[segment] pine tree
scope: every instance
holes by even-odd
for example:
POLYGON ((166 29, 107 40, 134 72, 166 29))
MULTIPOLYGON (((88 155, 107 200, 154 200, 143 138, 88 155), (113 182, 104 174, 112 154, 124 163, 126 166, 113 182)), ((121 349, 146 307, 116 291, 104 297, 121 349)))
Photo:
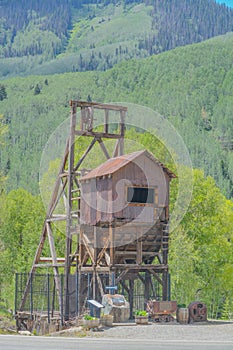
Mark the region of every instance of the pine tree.
POLYGON ((0 101, 1 101, 7 98, 7 95, 6 90, 4 85, 0 84, 0 101))
POLYGON ((38 84, 37 83, 34 89, 34 95, 37 95, 41 93, 41 90, 38 84))

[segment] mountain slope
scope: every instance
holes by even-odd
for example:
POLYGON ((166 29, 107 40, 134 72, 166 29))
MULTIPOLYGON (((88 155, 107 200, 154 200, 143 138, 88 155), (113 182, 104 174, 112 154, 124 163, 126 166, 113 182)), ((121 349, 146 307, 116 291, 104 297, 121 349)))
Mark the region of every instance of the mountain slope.
POLYGON ((0 103, 0 109, 9 128, 9 132, 6 139, 6 148, 1 150, 0 165, 8 177, 8 188, 26 187, 34 192, 38 192, 38 176, 41 153, 47 140, 55 128, 69 116, 69 99, 90 99, 95 101, 104 102, 132 102, 151 107, 170 120, 181 134, 190 152, 194 167, 204 168, 206 173, 213 176, 224 194, 229 198, 233 198, 233 152, 233 121, 232 117, 233 101, 233 34, 228 34, 200 43, 180 48, 141 60, 122 62, 106 72, 67 73, 62 75, 40 76, 35 76, 5 80, 3 85, 7 95, 0 103))
POLYGON ((135 58, 141 58, 172 49, 176 47, 202 41, 212 37, 232 31, 233 25, 233 10, 212 0, 181 1, 177 0, 124 0, 120 1, 110 0, 52 0, 48 2, 41 0, 11 0, 1 2, 0 11, 0 59, 1 65, 0 78, 17 75, 48 74, 92 70, 106 70, 120 61, 135 58))

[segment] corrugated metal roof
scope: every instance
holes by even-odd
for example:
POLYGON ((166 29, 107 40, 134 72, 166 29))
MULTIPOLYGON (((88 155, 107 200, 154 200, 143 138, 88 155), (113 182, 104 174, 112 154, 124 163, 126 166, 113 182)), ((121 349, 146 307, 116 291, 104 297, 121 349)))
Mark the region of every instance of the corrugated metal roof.
POLYGON ((87 174, 84 176, 80 178, 80 181, 88 180, 94 178, 105 176, 109 175, 114 173, 143 154, 149 158, 157 164, 161 166, 164 172, 167 173, 170 178, 176 178, 177 176, 165 166, 160 162, 150 153, 146 150, 141 150, 143 151, 138 151, 120 156, 112 158, 111 158, 96 168, 92 170, 87 174))

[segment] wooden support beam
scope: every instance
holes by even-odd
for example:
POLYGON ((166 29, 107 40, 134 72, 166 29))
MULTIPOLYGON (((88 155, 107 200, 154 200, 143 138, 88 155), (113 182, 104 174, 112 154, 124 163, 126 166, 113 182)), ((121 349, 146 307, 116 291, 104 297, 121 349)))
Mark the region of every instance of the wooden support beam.
POLYGON ((63 184, 61 180, 60 181, 60 186, 62 187, 60 191, 60 192, 57 193, 57 197, 56 197, 52 206, 50 212, 49 216, 51 216, 55 209, 62 195, 64 195, 64 191, 67 184, 67 180, 66 178, 63 184))
POLYGON ((63 197, 65 201, 66 207, 66 213, 67 217, 66 224, 66 251, 65 258, 66 256, 65 269, 65 303, 64 314, 65 320, 69 320, 69 278, 71 263, 70 255, 72 251, 72 242, 71 227, 73 226, 72 221, 73 221, 72 214, 72 200, 73 180, 74 163, 75 143, 76 116, 77 110, 76 105, 73 105, 70 112, 70 124, 69 147, 68 167, 67 188, 67 199, 64 192, 63 197))
POLYGON ((79 254, 79 268, 85 264, 86 259, 87 251, 84 250, 83 237, 83 233, 84 233, 82 228, 80 228, 79 239, 77 243, 77 247, 79 254))
MULTIPOLYGON (((130 251, 124 250, 126 251, 115 251, 115 255, 118 256, 126 256, 124 255, 131 256, 137 256, 138 252, 136 251, 130 251)), ((142 251, 142 256, 152 257, 152 256, 154 257, 159 255, 161 254, 151 251, 142 251)))
POLYGON ((125 111, 121 110, 120 111, 120 131, 121 137, 119 141, 119 155, 123 155, 124 151, 124 141, 125 125, 125 111))
POLYGON ((98 241, 97 228, 98 227, 94 226, 94 233, 93 231, 94 237, 94 245, 93 252, 94 258, 94 262, 93 262, 96 267, 98 255, 98 241))
POLYGON ((97 263, 97 265, 99 265, 109 245, 109 238, 107 238, 104 246, 98 256, 97 263))
POLYGON ((106 158, 109 159, 111 158, 103 142, 101 138, 98 138, 97 141, 98 141, 101 148, 106 158))
POLYGON ((86 131, 75 130, 75 135, 79 136, 94 137, 98 138, 115 139, 120 139, 123 137, 119 134, 113 134, 102 132, 86 131))
POLYGON ((119 154, 119 140, 117 140, 115 146, 113 153, 113 156, 111 157, 117 157, 119 154))
POLYGON ((81 247, 83 252, 82 259, 82 261, 80 258, 80 262, 81 266, 83 266, 87 263, 88 257, 89 259, 88 252, 83 250, 84 246, 83 244, 80 244, 81 247))
POLYGON ((78 162, 74 168, 73 171, 77 171, 77 170, 80 166, 86 157, 93 147, 95 143, 97 140, 98 139, 94 138, 93 139, 88 147, 81 158, 80 158, 78 162))
POLYGON ((162 286, 163 284, 163 283, 162 279, 159 278, 157 274, 154 270, 149 270, 151 273, 162 286))
POLYGON ((51 263, 40 263, 33 265, 37 268, 61 268, 61 267, 63 268, 65 267, 65 263, 55 263, 57 264, 51 263))
POLYGON ((87 236, 83 233, 82 236, 82 240, 84 244, 85 248, 88 253, 90 258, 91 258, 92 263, 95 264, 94 253, 94 248, 90 246, 90 242, 87 236))
POLYGON ((131 264, 113 264, 115 265, 112 267, 114 270, 117 269, 129 268, 131 270, 140 271, 153 270, 162 271, 167 268, 167 265, 161 265, 163 264, 158 265, 148 264, 143 265, 131 264))
MULTIPOLYGON (((52 257, 40 257, 39 262, 52 262, 53 261, 52 257)), ((65 262, 65 258, 63 257, 59 257, 61 258, 57 258, 57 262, 60 263, 61 262, 65 262)))
MULTIPOLYGON (((89 273, 87 272, 92 273, 93 271, 93 266, 82 266, 81 268, 80 266, 80 271, 83 273, 89 273)), ((109 267, 96 266, 98 267, 95 268, 96 272, 101 273, 109 273, 109 267)))
POLYGON ((158 260, 160 264, 163 264, 163 257, 161 253, 158 253, 157 256, 158 260))
POLYGON ((114 236, 114 227, 111 225, 109 225, 109 232, 110 248, 110 265, 114 265, 115 261, 114 260, 115 243, 114 236))
POLYGON ((63 221, 67 219, 67 216, 66 215, 58 214, 57 215, 53 215, 50 217, 46 219, 46 223, 48 223, 58 221, 63 221))
POLYGON ((92 287, 93 294, 93 298, 95 301, 96 297, 96 290, 97 292, 96 285, 96 280, 97 274, 95 269, 94 267, 92 277, 92 281, 93 289, 92 287))
POLYGON ((97 271, 96 275, 98 286, 98 287, 100 291, 101 297, 105 294, 103 288, 101 278, 100 279, 99 275, 97 271))
POLYGON ((110 266, 111 264, 111 260, 109 255, 105 250, 105 253, 104 253, 107 266, 110 266))
POLYGON ((130 291, 128 287, 125 282, 125 280, 120 280, 120 283, 124 289, 125 289, 129 296, 130 291))
POLYGON ((145 280, 142 275, 138 274, 140 273, 138 271, 137 274, 138 278, 142 281, 143 284, 145 284, 145 280))
POLYGON ((129 269, 124 269, 126 270, 123 270, 117 278, 116 280, 116 284, 122 281, 125 275, 128 273, 129 269))
POLYGON ((164 272, 163 270, 162 281, 162 297, 163 301, 166 301, 168 296, 168 272, 166 269, 164 272))
POLYGON ((149 300, 150 292, 150 284, 151 274, 147 271, 146 270, 145 275, 144 291, 144 296, 145 300, 149 300))
POLYGON ((142 262, 142 254, 143 256, 142 249, 142 243, 141 241, 137 241, 137 250, 136 261, 138 265, 139 263, 139 266, 142 262))
POLYGON ((105 109, 105 113, 104 124, 104 132, 107 133, 109 132, 109 110, 107 109, 105 109))
MULTIPOLYGON (((52 216, 51 215, 55 207, 55 203, 57 203, 57 198, 60 185, 61 181, 59 175, 58 176, 56 180, 52 196, 50 203, 48 208, 46 217, 52 216)), ((68 138, 66 145, 65 151, 63 156, 58 174, 59 174, 63 173, 68 157, 69 153, 69 140, 68 138)))
POLYGON ((130 317, 132 320, 133 316, 133 310, 134 294, 134 281, 135 280, 131 279, 129 281, 129 297, 130 313, 130 317))
POLYGON ((153 285, 152 280, 150 277, 150 283, 153 294, 153 296, 156 296, 157 293, 156 292, 154 284, 153 285))
POLYGON ((37 248, 36 254, 35 254, 33 262, 26 285, 22 298, 19 308, 19 311, 22 311, 26 301, 30 286, 31 278, 34 272, 35 272, 36 266, 38 263, 43 249, 44 243, 46 239, 47 235, 47 231, 46 224, 45 222, 44 224, 39 244, 37 248))
POLYGON ((92 107, 98 109, 104 109, 116 111, 127 111, 127 107, 118 105, 106 104, 94 102, 78 101, 72 100, 70 101, 70 105, 71 107, 74 103, 77 107, 92 107))
MULTIPOLYGON (((60 283, 59 273, 57 264, 58 264, 56 252, 55 248, 54 239, 51 227, 50 228, 50 223, 46 223, 46 227, 48 235, 49 245, 52 258, 52 262, 54 274, 55 285, 59 300, 59 308, 61 311, 62 305, 62 299, 60 293, 61 288, 60 283)), ((63 263, 62 265, 64 265, 63 263)))

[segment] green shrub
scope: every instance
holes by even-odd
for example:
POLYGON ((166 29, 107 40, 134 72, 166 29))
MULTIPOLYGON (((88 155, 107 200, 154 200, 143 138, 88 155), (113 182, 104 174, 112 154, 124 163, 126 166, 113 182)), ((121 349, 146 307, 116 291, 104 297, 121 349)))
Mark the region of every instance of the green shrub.
POLYGON ((147 316, 147 312, 144 310, 136 310, 135 312, 135 316, 147 316))
POLYGON ((94 317, 93 317, 87 314, 86 316, 85 314, 83 318, 86 320, 94 320, 98 318, 94 317))

